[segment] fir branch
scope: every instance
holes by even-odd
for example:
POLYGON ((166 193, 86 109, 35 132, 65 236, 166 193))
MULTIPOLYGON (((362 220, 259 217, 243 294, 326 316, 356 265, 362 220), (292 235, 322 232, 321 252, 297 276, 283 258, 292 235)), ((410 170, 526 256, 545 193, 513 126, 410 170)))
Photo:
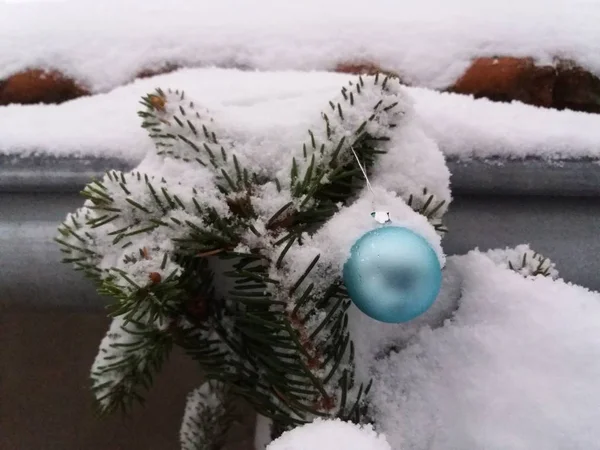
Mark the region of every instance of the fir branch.
MULTIPOLYGON (((354 347, 348 331, 348 295, 336 277, 323 283, 322 273, 334 273, 318 255, 291 280, 290 255, 323 223, 337 211, 339 202, 348 202, 362 187, 363 177, 351 148, 368 171, 389 147, 391 132, 401 118, 397 79, 375 77, 347 87, 322 115, 323 127, 308 132, 308 140, 291 162, 289 183, 257 175, 234 150, 232 140, 222 133, 209 116, 186 100, 183 92, 158 90, 142 99, 145 110, 138 113, 159 154, 206 167, 216 176, 216 189, 187 191, 138 172, 122 173, 113 170, 84 188, 86 207, 65 221, 58 236, 65 261, 86 272, 99 286, 100 292, 113 297, 113 322, 93 369, 94 391, 102 413, 126 407, 141 397, 172 345, 180 346, 198 363, 219 392, 222 388, 249 401, 258 412, 273 419, 279 429, 301 424, 318 417, 340 417, 358 421, 366 414, 364 397, 371 386, 354 382, 354 347), (261 217, 256 186, 272 181, 289 202, 270 217, 261 217), (214 285, 218 270, 232 286, 223 293, 214 285), (99 269, 116 257, 113 267, 99 269)), ((182 431, 183 448, 219 449, 219 438, 208 434, 219 429, 213 417, 226 417, 215 403, 200 401, 204 387, 191 396, 182 431)), ((429 197, 413 202, 413 207, 432 221, 439 220, 446 206, 429 197)))
POLYGON ((448 231, 443 222, 443 217, 447 210, 448 206, 447 202, 444 200, 439 200, 435 195, 428 192, 427 188, 424 188, 422 192, 417 194, 411 193, 405 200, 408 205, 416 212, 426 217, 438 234, 443 236, 448 231))
POLYGON ((558 276, 558 272, 556 269, 556 265, 548 258, 530 249, 526 249, 519 252, 515 252, 516 254, 511 257, 507 257, 506 263, 510 269, 526 277, 531 276, 542 276, 556 279, 558 276))
POLYGON ((146 284, 141 286, 131 279, 124 270, 112 269, 111 274, 103 280, 97 291, 102 295, 111 297, 116 300, 109 308, 109 314, 113 317, 121 316, 125 322, 136 321, 138 317, 143 317, 152 322, 164 321, 171 317, 177 309, 183 294, 178 278, 174 272, 162 280, 158 281, 151 276, 152 272, 148 274, 146 284))
MULTIPOLYGON (((341 97, 328 103, 333 110, 331 115, 321 113, 325 128, 319 132, 308 130, 310 141, 302 145, 302 157, 293 157, 290 172, 290 188, 293 195, 298 200, 293 211, 287 211, 287 224, 297 225, 302 224, 301 231, 317 226, 330 218, 338 209, 337 205, 347 200, 357 193, 364 186, 364 177, 354 153, 368 172, 373 165, 378 155, 386 153, 389 145, 391 131, 401 119, 402 112, 399 108, 400 83, 396 78, 386 79, 384 83, 378 83, 374 78, 368 83, 356 83, 356 92, 351 92, 346 88, 342 88, 341 97)), ((269 227, 274 228, 279 225, 279 221, 270 220, 269 227)))
POLYGON ((342 97, 329 103, 335 106, 335 115, 322 114, 325 127, 324 132, 319 133, 309 130, 310 144, 304 144, 304 164, 300 167, 295 160, 292 172, 291 186, 294 196, 303 198, 303 205, 314 208, 321 202, 335 203, 352 195, 362 186, 360 182, 348 189, 348 184, 362 179, 358 164, 350 150, 351 146, 368 170, 374 161, 375 155, 386 151, 382 143, 389 141, 389 129, 399 118, 397 92, 376 83, 371 83, 351 95, 346 88, 342 88, 342 97), (345 109, 357 110, 355 114, 344 114, 345 109), (379 98, 373 107, 373 98, 379 98), (359 113, 363 111, 367 114, 366 118, 359 113), (313 151, 306 152, 307 147, 313 151))
POLYGON ((203 384, 188 395, 180 433, 181 450, 221 450, 225 443, 228 430, 237 418, 232 393, 223 383, 210 381, 203 384))
POLYGON ((121 317, 114 318, 109 331, 101 343, 99 352, 93 366, 91 375, 97 410, 101 414, 107 414, 117 410, 128 411, 134 402, 143 402, 142 392, 146 390, 151 386, 154 374, 159 370, 168 356, 172 346, 172 342, 168 335, 149 324, 138 321, 126 321, 121 317))
MULTIPOLYGON (((348 334, 346 311, 349 302, 341 290, 339 280, 323 293, 313 292, 314 284, 304 292, 298 289, 316 267, 320 258, 316 257, 286 294, 295 298, 299 305, 291 312, 285 303, 280 303, 272 292, 277 292, 279 288, 266 282, 268 266, 258 266, 254 272, 255 276, 246 283, 240 283, 232 293, 232 298, 252 298, 260 301, 246 302, 236 317, 237 329, 244 336, 240 339, 248 355, 254 355, 253 360, 260 368, 264 381, 270 388, 272 394, 268 403, 271 408, 282 407, 287 411, 283 426, 290 427, 319 416, 327 417, 336 416, 336 398, 353 396, 349 389, 339 393, 340 387, 338 372, 341 367, 351 371, 344 362, 348 359, 347 349, 350 342, 348 334), (343 326, 339 328, 341 339, 337 339, 332 345, 327 345, 331 339, 330 328, 341 320, 343 326), (301 316, 310 312, 319 311, 320 320, 309 325, 301 316), (311 389, 299 389, 294 384, 298 379, 311 389), (294 374, 294 379, 290 381, 289 374, 294 374), (298 296, 293 295, 298 291, 298 296)), ((229 275, 241 277, 240 271, 234 271, 229 275)))
POLYGON ((226 193, 244 191, 246 187, 242 174, 244 170, 238 157, 235 153, 233 142, 218 136, 218 132, 214 129, 214 122, 207 111, 203 111, 192 102, 186 101, 183 92, 167 90, 159 90, 143 97, 140 103, 146 107, 137 113, 142 119, 142 127, 149 131, 149 136, 154 140, 158 153, 178 159, 197 160, 201 164, 212 170, 216 177, 219 187, 226 193))

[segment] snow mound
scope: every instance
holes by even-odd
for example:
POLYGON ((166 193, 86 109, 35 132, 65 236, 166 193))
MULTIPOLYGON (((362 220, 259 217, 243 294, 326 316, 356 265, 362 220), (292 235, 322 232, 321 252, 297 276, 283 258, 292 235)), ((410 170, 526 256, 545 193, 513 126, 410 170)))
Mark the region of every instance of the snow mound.
POLYGON ((334 450, 338 449, 349 450, 392 450, 384 436, 376 433, 370 425, 361 426, 339 420, 324 420, 318 419, 313 422, 296 428, 283 434, 277 439, 267 446, 267 450, 334 450))
POLYGON ((440 328, 422 327, 402 350, 375 364, 376 380, 373 390, 374 419, 395 450, 441 450, 600 449, 600 432, 597 425, 600 421, 600 294, 548 277, 524 277, 515 272, 498 266, 489 255, 474 251, 467 255, 449 258, 449 270, 454 270, 461 280, 462 294, 457 312, 440 328))

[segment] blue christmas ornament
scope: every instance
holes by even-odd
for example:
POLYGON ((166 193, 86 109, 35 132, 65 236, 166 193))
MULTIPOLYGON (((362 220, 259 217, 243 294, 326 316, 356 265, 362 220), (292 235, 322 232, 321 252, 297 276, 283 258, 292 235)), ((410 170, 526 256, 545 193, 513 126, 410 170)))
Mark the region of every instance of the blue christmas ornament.
POLYGON ((411 230, 401 227, 388 225, 371 230, 359 238, 352 247, 350 257, 343 267, 343 278, 351 300, 365 314, 378 321, 390 323, 397 323, 410 321, 425 312, 434 302, 441 288, 442 277, 440 264, 436 253, 425 239, 411 230))

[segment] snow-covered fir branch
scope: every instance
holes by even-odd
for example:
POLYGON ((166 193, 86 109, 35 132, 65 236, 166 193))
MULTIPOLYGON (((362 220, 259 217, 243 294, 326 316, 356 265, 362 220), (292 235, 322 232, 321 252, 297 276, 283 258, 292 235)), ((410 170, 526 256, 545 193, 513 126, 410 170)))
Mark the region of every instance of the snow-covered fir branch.
POLYGON ((526 244, 522 244, 517 247, 511 248, 491 250, 487 252, 489 257, 502 267, 508 268, 526 277, 545 276, 555 279, 559 278, 559 273, 554 262, 548 258, 533 250, 526 244))
POLYGON ((108 332, 101 342, 99 352, 92 367, 91 376, 93 382, 92 387, 96 400, 97 409, 102 413, 108 413, 118 410, 127 410, 133 402, 143 400, 144 391, 150 387, 154 374, 158 371, 169 354, 172 347, 172 341, 170 337, 159 329, 140 323, 128 322, 122 317, 116 317, 112 321, 108 332))
MULTIPOLYGON (((106 410, 140 395, 139 386, 147 387, 169 344, 178 344, 203 367, 208 378, 233 387, 261 413, 284 429, 322 417, 338 417, 359 422, 366 413, 371 379, 355 376, 355 346, 347 323, 350 300, 339 275, 352 241, 373 226, 371 214, 374 207, 384 207, 398 224, 417 230, 433 244, 443 266, 444 258, 440 245, 441 219, 449 203, 448 172, 435 144, 418 131, 409 97, 397 78, 378 75, 358 78, 346 86, 317 115, 304 140, 287 144, 291 150, 287 161, 275 170, 264 170, 255 156, 271 143, 267 138, 255 149, 237 132, 231 132, 181 91, 158 90, 143 98, 142 124, 158 149, 131 173, 111 171, 85 188, 85 206, 67 218, 59 241, 70 262, 94 276, 101 293, 114 297, 114 320, 93 369, 94 386, 99 402, 106 410), (372 178, 367 190, 365 176, 372 178)), ((199 414, 197 393, 184 427, 188 436, 197 435, 188 422, 192 410, 199 414)))
POLYGON ((227 432, 235 417, 231 394, 222 383, 208 381, 204 383, 188 395, 180 432, 181 450, 219 450, 223 447, 227 432))

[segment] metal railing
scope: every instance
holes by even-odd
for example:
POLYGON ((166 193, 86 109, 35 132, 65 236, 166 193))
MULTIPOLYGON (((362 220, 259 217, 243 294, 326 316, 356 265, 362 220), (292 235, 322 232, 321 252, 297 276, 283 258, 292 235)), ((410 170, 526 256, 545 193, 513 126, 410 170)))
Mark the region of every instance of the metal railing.
MULTIPOLYGON (((454 200, 447 217, 449 232, 444 241, 444 249, 449 254, 460 254, 476 247, 483 249, 530 243, 534 249, 554 260, 565 279, 600 291, 600 204, 600 165, 598 161, 565 161, 549 162, 531 159, 523 161, 477 160, 466 161, 450 160, 454 200)), ((113 159, 91 159, 35 157, 22 159, 0 156, 0 305, 43 308, 101 309, 104 305, 89 282, 69 267, 58 262, 61 256, 53 240, 58 225, 69 212, 82 205, 84 199, 77 194, 92 177, 100 177, 108 169, 131 169, 135 163, 113 159)))

